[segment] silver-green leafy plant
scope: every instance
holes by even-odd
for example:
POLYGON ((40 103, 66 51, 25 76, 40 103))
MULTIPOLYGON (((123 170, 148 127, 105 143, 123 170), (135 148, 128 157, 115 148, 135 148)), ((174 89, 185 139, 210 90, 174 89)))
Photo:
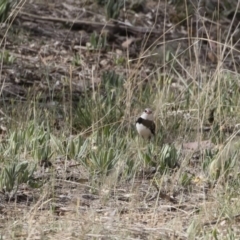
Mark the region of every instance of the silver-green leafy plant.
POLYGON ((40 132, 42 133, 37 136, 37 134, 33 139, 32 137, 32 141, 30 145, 32 150, 31 151, 33 158, 39 162, 40 161, 44 160, 48 160, 52 157, 53 153, 50 142, 50 136, 49 132, 40 132))
POLYGON ((65 157, 66 155, 68 159, 73 159, 78 160, 83 158, 86 157, 89 144, 90 144, 88 139, 87 139, 84 141, 80 136, 73 138, 68 141, 67 141, 65 150, 65 157))
POLYGON ((92 47, 94 49, 101 49, 106 47, 107 45, 107 36, 108 35, 104 34, 99 35, 98 33, 94 32, 93 32, 90 37, 91 48, 92 47))
POLYGON ((186 187, 190 186, 193 178, 193 176, 188 174, 189 173, 184 172, 181 176, 180 178, 180 182, 182 186, 186 187))
POLYGON ((171 145, 165 144, 167 145, 163 145, 163 146, 160 153, 159 158, 160 159, 157 159, 159 165, 158 166, 160 172, 164 172, 174 168, 178 165, 179 155, 179 153, 176 148, 172 145, 171 145))
POLYGON ((123 115, 122 104, 121 100, 123 92, 123 77, 117 74, 113 71, 107 71, 103 73, 101 83, 94 92, 89 94, 86 91, 86 97, 80 101, 78 105, 75 110, 75 116, 73 120, 73 127, 77 130, 86 130, 94 125, 95 129, 101 126, 111 125, 111 127, 118 126, 117 121, 118 123, 123 115))
POLYGON ((29 121, 29 122, 28 126, 22 129, 20 128, 16 130, 9 132, 9 137, 7 141, 7 144, 4 145, 4 157, 12 158, 14 156, 19 156, 24 152, 30 154, 35 160, 39 161, 44 160, 48 160, 52 157, 53 153, 52 148, 50 142, 50 133, 48 129, 45 129, 44 124, 39 125, 37 124, 33 121, 29 121))
POLYGON ((83 144, 82 150, 84 150, 86 154, 82 154, 78 161, 83 164, 90 174, 92 180, 97 179, 101 183, 101 178, 106 176, 110 174, 111 172, 116 170, 116 165, 117 167, 119 162, 125 162, 124 155, 127 150, 127 141, 113 129, 109 127, 106 127, 93 133, 92 136, 91 142, 88 142, 86 149, 83 144))
POLYGON ((124 5, 124 0, 96 0, 97 4, 102 5, 100 6, 105 6, 106 13, 107 19, 113 18, 111 19, 117 19, 120 13, 120 11, 124 5))
POLYGON ((14 196, 19 188, 20 184, 25 183, 34 188, 36 188, 42 186, 34 179, 33 174, 35 170, 35 166, 30 169, 28 165, 29 165, 27 161, 22 161, 24 162, 16 163, 12 163, 2 169, 0 175, 0 189, 5 193, 10 193, 11 191, 11 195, 14 196))
POLYGON ((80 54, 76 53, 73 58, 72 61, 72 65, 76 66, 80 66, 81 64, 81 59, 80 54))
POLYGON ((237 150, 232 153, 228 153, 228 156, 219 152, 219 153, 214 155, 208 162, 209 163, 207 169, 205 165, 205 169, 208 171, 206 172, 212 179, 216 180, 220 178, 223 178, 225 182, 228 179, 229 175, 229 173, 234 172, 234 170, 237 164, 239 156, 239 151, 237 150))
POLYGON ((154 144, 150 144, 147 149, 147 150, 141 153, 140 154, 140 158, 142 158, 143 159, 145 164, 149 166, 153 166, 157 168, 156 169, 162 173, 174 168, 178 165, 179 154, 177 150, 173 145, 169 145, 167 144, 163 145, 161 149, 159 151, 154 144))
POLYGON ((13 8, 17 3, 17 1, 15 0, 1 0, 0 3, 0 22, 4 22, 8 17, 10 13, 13 8))
POLYGON ((119 1, 113 0, 108 0, 105 6, 106 6, 106 14, 108 19, 112 18, 113 19, 117 19, 119 17, 121 8, 123 7, 124 3, 124 1, 122 0, 117 0, 119 1))
POLYGON ((0 62, 3 62, 5 64, 11 64, 15 61, 15 57, 7 50, 3 50, 5 51, 1 51, 0 54, 0 62))

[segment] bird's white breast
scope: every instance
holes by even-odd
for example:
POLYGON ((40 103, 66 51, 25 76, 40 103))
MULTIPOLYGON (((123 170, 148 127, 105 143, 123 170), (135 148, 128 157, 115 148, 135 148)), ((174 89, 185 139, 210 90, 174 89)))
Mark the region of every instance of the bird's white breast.
POLYGON ((144 138, 148 138, 152 136, 151 130, 143 125, 144 124, 136 123, 136 127, 139 134, 144 138))

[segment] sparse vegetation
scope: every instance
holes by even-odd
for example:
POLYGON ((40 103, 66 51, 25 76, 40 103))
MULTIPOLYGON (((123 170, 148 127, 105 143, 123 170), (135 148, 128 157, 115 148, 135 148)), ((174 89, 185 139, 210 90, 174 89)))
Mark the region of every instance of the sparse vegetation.
POLYGON ((105 47, 106 47, 107 43, 107 36, 104 34, 100 35, 100 36, 95 32, 94 31, 91 35, 90 42, 90 48, 97 49, 101 49, 105 47))
POLYGON ((3 0, 2 2, 1 0, 0 7, 0 22, 4 22, 7 18, 11 10, 11 2, 14 2, 10 0, 3 0))
POLYGON ((66 5, 46 7, 50 2, 37 3, 20 1, 20 5, 8 5, 15 1, 5 1, 0 4, 0 21, 5 22, 12 10, 20 13, 12 23, 3 23, 2 28, 5 34, 1 35, 0 70, 1 92, 0 105, 0 211, 2 217, 0 239, 110 239, 239 239, 238 221, 240 209, 239 146, 239 44, 237 36, 238 10, 233 11, 226 1, 220 3, 210 16, 211 1, 204 5, 193 5, 187 1, 171 1, 167 4, 160 1, 107 1, 94 0, 79 2, 75 9, 68 0, 66 5), (136 134, 135 121, 142 109, 149 106, 153 109, 157 129, 155 138, 148 142, 136 134), (207 15, 202 16, 200 7, 205 7, 207 15), (221 19, 221 14, 225 15, 217 24, 214 19, 221 19), (227 19, 227 26, 221 22, 227 19), (76 20, 71 22, 69 16, 76 20), (52 10, 53 16, 48 18, 52 10))
POLYGON ((0 181, 0 186, 2 191, 6 198, 7 199, 12 200, 10 199, 15 199, 16 196, 15 196, 21 184, 25 183, 32 188, 38 188, 42 186, 42 184, 40 181, 36 181, 33 176, 33 175, 35 168, 33 167, 32 169, 28 169, 28 163, 27 161, 23 161, 19 163, 13 163, 12 162, 10 166, 4 168, 1 172, 0 181))
POLYGON ((1 62, 2 62, 7 65, 10 64, 12 64, 14 61, 14 57, 8 52, 10 51, 2 51, 4 52, 0 52, 0 58, 1 62))

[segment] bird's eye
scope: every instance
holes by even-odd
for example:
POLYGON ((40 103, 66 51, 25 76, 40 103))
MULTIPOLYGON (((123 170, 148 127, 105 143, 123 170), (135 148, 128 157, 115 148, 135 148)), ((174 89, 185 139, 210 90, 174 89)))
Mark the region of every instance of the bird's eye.
POLYGON ((147 110, 145 108, 144 112, 147 113, 147 110))

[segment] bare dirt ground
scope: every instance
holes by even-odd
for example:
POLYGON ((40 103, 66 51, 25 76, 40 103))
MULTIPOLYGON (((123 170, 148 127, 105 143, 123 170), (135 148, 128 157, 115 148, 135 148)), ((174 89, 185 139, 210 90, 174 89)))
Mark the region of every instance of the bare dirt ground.
MULTIPOLYGON (((156 57, 144 60, 139 67, 138 61, 132 61, 130 69, 126 69, 126 64, 119 64, 120 58, 135 59, 148 55, 151 51, 143 52, 154 45, 165 46, 182 56, 181 60, 184 66, 191 66, 194 37, 204 38, 201 44, 199 61, 209 68, 205 72, 215 71, 219 63, 218 54, 220 46, 229 29, 231 22, 228 16, 218 21, 207 18, 196 27, 197 17, 193 13, 191 16, 181 15, 182 9, 177 9, 173 6, 151 1, 134 10, 129 7, 126 11, 122 11, 117 21, 106 20, 104 9, 96 4, 89 1, 81 2, 67 0, 61 3, 53 0, 36 3, 30 1, 22 6, 8 31, 8 25, 3 25, 0 34, 2 45, 14 59, 13 63, 6 59, 1 68, 2 96, 1 103, 15 99, 23 101, 29 98, 36 97, 45 103, 72 99, 77 102, 83 96, 87 89, 92 90, 100 81, 101 74, 106 70, 113 70, 126 76, 131 76, 131 69, 138 70, 138 78, 147 79, 153 69, 162 65, 162 49, 158 47, 158 53, 156 57), (92 48, 93 41, 93 32, 108 40, 101 48, 97 49, 92 48), (71 78, 71 85, 63 83, 65 78, 71 78)), ((180 189, 171 189, 178 177, 173 172, 172 179, 162 183, 163 191, 153 184, 150 177, 138 177, 133 181, 113 186, 108 178, 101 189, 97 191, 87 183, 89 176, 73 161, 66 166, 60 161, 54 165, 54 169, 40 176, 51 180, 40 190, 33 190, 23 185, 16 197, 10 201, 1 196, 0 210, 1 218, 0 228, 5 230, 0 234, 7 239, 185 239, 189 237, 188 233, 194 228, 198 231, 210 228, 218 222, 222 223, 222 234, 228 229, 227 219, 216 219, 217 207, 223 203, 218 200, 216 194, 221 192, 221 186, 209 187, 207 183, 200 181, 196 183, 191 191, 180 189), (194 220, 201 225, 194 225, 194 220)), ((239 47, 238 37, 234 30, 238 25, 237 20, 233 24, 231 34, 236 34, 233 53, 226 56, 220 66, 239 72, 239 47)), ((192 80, 184 70, 183 75, 188 81, 192 80)), ((232 224, 232 229, 236 226, 240 216, 235 216, 236 225, 232 224)), ((177 75, 173 77, 179 85, 177 75)))

